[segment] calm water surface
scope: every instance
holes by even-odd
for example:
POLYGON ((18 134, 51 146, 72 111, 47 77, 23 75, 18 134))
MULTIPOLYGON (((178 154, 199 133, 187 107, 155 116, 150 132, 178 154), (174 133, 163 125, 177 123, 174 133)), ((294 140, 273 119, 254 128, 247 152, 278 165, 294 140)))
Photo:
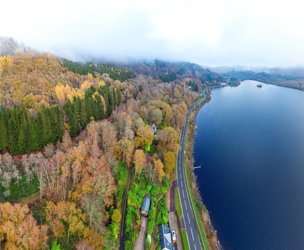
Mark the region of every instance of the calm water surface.
POLYGON ((256 88, 257 81, 245 81, 239 87, 233 88, 228 87, 212 91, 212 100, 199 111, 196 121, 198 128, 195 138, 194 156, 196 165, 202 165, 202 169, 197 169, 198 183, 205 204, 210 213, 212 222, 218 233, 219 239, 224 249, 265 250, 280 249, 289 250, 304 249, 304 92, 296 90, 264 84, 262 88, 256 88))

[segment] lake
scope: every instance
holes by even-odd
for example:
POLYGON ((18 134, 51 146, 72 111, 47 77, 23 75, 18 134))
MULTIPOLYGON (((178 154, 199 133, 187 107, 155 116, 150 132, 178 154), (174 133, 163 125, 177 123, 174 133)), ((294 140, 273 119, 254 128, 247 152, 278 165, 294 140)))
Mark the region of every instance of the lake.
POLYGON ((304 92, 262 83, 262 88, 257 88, 258 81, 244 81, 239 87, 228 87, 212 90, 212 100, 198 111, 196 123, 198 128, 195 136, 194 157, 196 166, 201 165, 202 169, 196 169, 197 181, 204 203, 209 211, 214 228, 217 230, 219 239, 224 249, 256 250, 289 249, 304 249, 304 92))

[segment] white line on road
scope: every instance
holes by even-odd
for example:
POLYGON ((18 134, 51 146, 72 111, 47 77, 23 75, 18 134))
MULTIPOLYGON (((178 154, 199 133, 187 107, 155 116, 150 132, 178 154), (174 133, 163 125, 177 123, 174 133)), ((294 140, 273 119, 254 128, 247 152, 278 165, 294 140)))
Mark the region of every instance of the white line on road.
POLYGON ((186 210, 188 210, 187 201, 185 204, 186 210))
POLYGON ((191 227, 190 229, 191 233, 193 241, 194 241, 194 237, 193 232, 191 227))
MULTIPOLYGON (((189 212, 188 214, 187 212, 187 217, 189 225, 190 223, 189 212)), ((193 230, 191 229, 190 227, 191 231, 193 230)))

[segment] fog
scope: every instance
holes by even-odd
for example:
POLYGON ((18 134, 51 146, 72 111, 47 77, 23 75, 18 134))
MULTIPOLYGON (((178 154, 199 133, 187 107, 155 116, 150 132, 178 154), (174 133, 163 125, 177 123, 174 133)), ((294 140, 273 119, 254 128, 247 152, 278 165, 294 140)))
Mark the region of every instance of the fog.
POLYGON ((107 60, 138 60, 145 59, 186 60, 208 66, 232 66, 236 65, 257 66, 304 66, 304 30, 302 26, 304 22, 303 7, 301 1, 291 0, 287 1, 269 0, 243 0, 157 0, 153 1, 133 0, 107 0, 65 1, 61 0, 43 1, 26 0, 28 1, 1 0, 0 31, 0 36, 10 36, 23 43, 33 48, 77 60, 84 60, 94 58, 99 58, 107 60))

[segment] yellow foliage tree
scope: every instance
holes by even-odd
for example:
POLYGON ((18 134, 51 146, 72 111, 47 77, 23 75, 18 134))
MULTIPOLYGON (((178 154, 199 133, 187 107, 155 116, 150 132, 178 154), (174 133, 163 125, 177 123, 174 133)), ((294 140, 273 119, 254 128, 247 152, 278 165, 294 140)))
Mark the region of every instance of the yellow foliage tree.
POLYGON ((85 226, 84 221, 85 223, 85 215, 81 211, 81 210, 77 208, 75 203, 71 202, 65 202, 63 201, 56 204, 52 202, 47 202, 46 211, 46 219, 50 226, 50 228, 55 237, 60 237, 64 232, 65 224, 69 225, 68 226, 68 235, 84 235, 85 226))
POLYGON ((122 215, 121 214, 121 213, 119 209, 115 209, 113 212, 112 217, 112 219, 115 223, 120 224, 122 215))
POLYGON ((129 167, 132 162, 133 153, 134 149, 134 142, 125 137, 120 140, 118 145, 115 146, 115 153, 119 160, 121 160, 127 164, 129 167))
POLYGON ((92 86, 92 83, 91 82, 86 80, 87 81, 85 81, 81 84, 80 89, 84 91, 88 89, 92 86))
POLYGON ((137 131, 135 139, 135 143, 136 147, 142 147, 146 145, 149 147, 151 144, 154 138, 154 135, 150 127, 151 126, 145 125, 141 127, 137 130, 137 131))
POLYGON ((82 88, 81 89, 70 87, 69 85, 65 85, 61 83, 57 84, 54 89, 57 98, 60 102, 64 102, 68 100, 73 101, 74 97, 80 97, 82 100, 84 97, 84 93, 85 89, 88 84, 86 80, 83 84, 85 85, 80 87, 82 88))
POLYGON ((99 87, 101 87, 105 86, 105 82, 102 80, 100 80, 98 84, 99 87))
POLYGON ((176 154, 174 152, 170 151, 169 151, 164 154, 164 161, 165 169, 164 169, 166 173, 166 174, 170 175, 173 171, 175 169, 176 163, 176 154))
POLYGON ((57 99, 62 102, 66 100, 66 98, 67 92, 71 92, 71 88, 69 86, 65 86, 61 83, 60 83, 56 85, 54 89, 57 99))
POLYGON ((132 161, 134 161, 135 171, 136 175, 140 175, 141 174, 145 159, 145 156, 143 150, 141 150, 137 149, 135 152, 134 156, 134 160, 132 161))
POLYGON ((164 166, 160 159, 156 160, 154 160, 154 166, 156 170, 159 183, 160 182, 162 182, 162 180, 165 174, 163 168, 164 170, 164 166))

